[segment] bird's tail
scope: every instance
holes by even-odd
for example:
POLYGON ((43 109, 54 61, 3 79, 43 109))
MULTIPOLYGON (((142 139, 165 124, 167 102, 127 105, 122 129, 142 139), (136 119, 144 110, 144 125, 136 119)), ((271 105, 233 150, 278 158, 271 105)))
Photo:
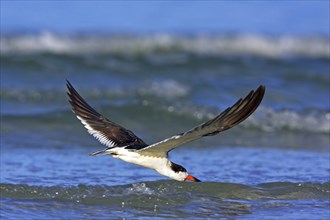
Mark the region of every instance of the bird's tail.
POLYGON ((90 154, 88 155, 91 156, 95 156, 109 154, 107 151, 107 149, 104 150, 98 151, 97 151, 90 154))

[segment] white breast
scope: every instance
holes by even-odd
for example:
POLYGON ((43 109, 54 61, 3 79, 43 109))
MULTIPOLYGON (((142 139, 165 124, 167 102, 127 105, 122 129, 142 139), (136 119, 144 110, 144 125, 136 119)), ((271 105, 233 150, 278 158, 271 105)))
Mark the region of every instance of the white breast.
POLYGON ((168 159, 164 157, 160 157, 144 156, 136 152, 130 151, 123 148, 113 148, 108 151, 111 153, 113 153, 113 157, 118 158, 126 162, 132 163, 135 164, 156 170, 162 167, 167 167, 169 162, 169 160, 168 159))
POLYGON ((166 176, 179 181, 184 181, 184 180, 188 174, 185 172, 177 172, 179 173, 174 172, 171 168, 171 161, 167 160, 169 159, 165 157, 159 157, 145 156, 140 154, 136 152, 130 151, 123 148, 111 148, 113 149, 109 149, 109 153, 113 153, 112 156, 116 158, 118 158, 126 162, 132 163, 138 165, 153 169, 162 175, 166 176))

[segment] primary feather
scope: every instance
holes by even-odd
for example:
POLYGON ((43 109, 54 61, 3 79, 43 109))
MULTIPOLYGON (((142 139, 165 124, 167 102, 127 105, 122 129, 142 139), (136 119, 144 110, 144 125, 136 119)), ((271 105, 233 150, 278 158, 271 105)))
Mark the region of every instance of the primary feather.
POLYGON ((160 157, 164 157, 171 150, 186 143, 193 141, 200 138, 204 136, 208 136, 217 134, 222 131, 226 130, 238 124, 243 121, 247 118, 254 112, 261 102, 263 98, 265 91, 265 87, 260 85, 256 91, 252 90, 244 99, 240 99, 232 106, 228 108, 224 111, 214 118, 188 131, 178 135, 173 136, 169 138, 139 150, 139 153, 147 155, 156 155, 160 157))
POLYGON ((72 106, 72 110, 85 127, 90 134, 92 135, 103 144, 110 148, 115 147, 121 147, 139 149, 148 146, 148 145, 135 135, 132 131, 128 130, 117 124, 111 121, 99 113, 90 106, 78 93, 70 83, 68 80, 67 84, 69 100, 72 106))

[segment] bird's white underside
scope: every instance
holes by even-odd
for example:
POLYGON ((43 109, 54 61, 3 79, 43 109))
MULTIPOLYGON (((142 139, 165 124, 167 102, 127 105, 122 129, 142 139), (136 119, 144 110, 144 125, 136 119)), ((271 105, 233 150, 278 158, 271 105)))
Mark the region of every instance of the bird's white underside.
MULTIPOLYGON (((169 161, 166 155, 166 152, 164 152, 164 157, 154 156, 150 156, 153 154, 148 154, 148 156, 143 155, 143 148, 141 152, 137 151, 128 150, 123 147, 114 147, 115 143, 107 138, 104 134, 94 129, 84 120, 78 116, 77 117, 82 123, 89 133, 97 139, 101 143, 105 145, 110 148, 105 151, 107 154, 111 155, 115 158, 117 158, 129 163, 131 163, 145 167, 153 169, 162 175, 167 176, 178 181, 182 181, 189 175, 185 172, 174 172, 171 168, 171 161, 169 161)), ((159 142, 149 146, 145 148, 147 149, 153 147, 159 144, 161 145, 174 138, 176 139, 182 136, 177 135, 159 142)))
POLYGON ((171 162, 167 157, 163 157, 145 156, 136 151, 131 151, 121 147, 113 147, 115 148, 107 149, 106 151, 107 153, 112 155, 114 157, 130 163, 153 169, 162 175, 167 176, 171 178, 179 181, 183 181, 187 176, 187 172, 174 172, 171 168, 171 162))

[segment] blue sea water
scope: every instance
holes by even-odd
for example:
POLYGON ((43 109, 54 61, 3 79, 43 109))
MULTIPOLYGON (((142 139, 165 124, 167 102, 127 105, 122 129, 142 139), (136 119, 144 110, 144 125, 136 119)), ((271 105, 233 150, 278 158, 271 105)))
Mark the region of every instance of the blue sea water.
POLYGON ((64 4, 55 2, 33 3, 1 1, 1 37, 0 42, 1 70, 0 189, 0 219, 104 219, 120 218, 147 219, 187 218, 272 219, 328 219, 330 202, 330 90, 330 49, 326 2, 318 1, 315 5, 309 2, 275 3, 245 3, 244 7, 236 3, 213 3, 218 7, 207 7, 200 2, 171 4, 164 2, 141 6, 136 3, 106 3, 106 7, 98 2, 92 8, 89 2, 81 2, 79 7, 71 2, 64 4), (213 117, 262 84, 266 86, 265 97, 257 111, 241 124, 225 132, 190 143, 170 153, 170 158, 187 169, 189 173, 201 179, 203 183, 183 183, 168 179, 151 170, 108 157, 89 157, 87 154, 105 148, 90 135, 71 111, 67 98, 65 80, 70 81, 86 100, 102 114, 129 129, 150 144, 189 129, 213 117), (101 23, 106 13, 112 14, 111 20, 101 23), (171 12, 171 16, 165 17, 153 15, 171 12), (265 20, 255 19, 257 13, 265 20), (217 9, 223 9, 222 13, 216 14, 217 9), (120 16, 125 12, 129 17, 120 16))
POLYGON ((1 186, 1 218, 9 219, 29 218, 33 219, 60 218, 65 212, 65 218, 107 219, 112 218, 183 218, 187 217, 206 218, 256 218, 327 219, 329 215, 329 123, 330 119, 329 94, 329 40, 322 37, 273 37, 258 35, 213 35, 193 36, 164 34, 148 35, 66 35, 45 32, 38 34, 26 34, 6 35, 1 38, 1 186), (150 144, 189 129, 213 117, 262 83, 266 86, 266 94, 261 105, 253 115, 237 127, 213 137, 205 138, 173 151, 170 156, 173 161, 183 165, 190 173, 203 181, 199 185, 195 183, 180 183, 160 176, 156 172, 108 157, 88 157, 89 153, 103 148, 84 128, 71 112, 66 93, 65 82, 68 78, 86 100, 106 117, 132 130, 140 137, 150 144))

